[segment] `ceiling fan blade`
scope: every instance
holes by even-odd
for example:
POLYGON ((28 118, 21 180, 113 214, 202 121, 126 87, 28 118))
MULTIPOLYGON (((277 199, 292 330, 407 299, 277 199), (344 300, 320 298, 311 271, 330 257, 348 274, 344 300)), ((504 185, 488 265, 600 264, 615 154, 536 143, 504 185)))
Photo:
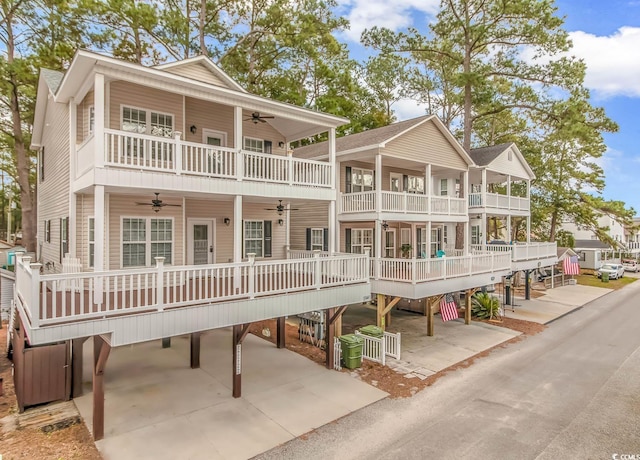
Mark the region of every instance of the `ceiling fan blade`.
POLYGON ((135 205, 147 205, 145 206, 154 205, 151 203, 135 202, 135 205))
POLYGON ((183 205, 177 204, 173 204, 165 203, 161 203, 163 204, 158 205, 162 207, 165 206, 181 207, 183 205))
POLYGON ((267 120, 263 119, 263 117, 260 117, 253 119, 256 120, 262 123, 266 123, 266 121, 267 120))
POLYGON ((263 119, 272 119, 276 117, 274 116, 261 116, 258 118, 263 119))

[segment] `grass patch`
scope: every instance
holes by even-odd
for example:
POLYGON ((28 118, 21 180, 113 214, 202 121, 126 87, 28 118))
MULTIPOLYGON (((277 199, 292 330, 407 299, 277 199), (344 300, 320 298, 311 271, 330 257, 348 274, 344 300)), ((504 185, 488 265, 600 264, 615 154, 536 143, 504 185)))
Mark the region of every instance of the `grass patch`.
POLYGON ((602 282, 597 276, 593 275, 578 275, 576 278, 578 284, 582 285, 605 288, 612 289, 619 289, 637 280, 637 278, 630 277, 626 276, 620 279, 612 280, 608 282, 602 282))

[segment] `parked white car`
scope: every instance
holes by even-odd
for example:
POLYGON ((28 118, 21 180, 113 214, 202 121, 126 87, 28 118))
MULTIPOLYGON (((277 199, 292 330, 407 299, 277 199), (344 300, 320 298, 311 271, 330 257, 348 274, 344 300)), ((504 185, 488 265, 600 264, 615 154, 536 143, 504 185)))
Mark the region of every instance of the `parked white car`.
POLYGON ((601 278, 603 273, 607 273, 610 280, 611 279, 618 279, 623 277, 625 271, 624 267, 620 264, 607 263, 602 266, 597 272, 597 278, 601 278))
POLYGON ((640 269, 640 265, 636 260, 630 259, 623 259, 622 262, 622 267, 623 265, 625 271, 627 271, 637 273, 640 269))

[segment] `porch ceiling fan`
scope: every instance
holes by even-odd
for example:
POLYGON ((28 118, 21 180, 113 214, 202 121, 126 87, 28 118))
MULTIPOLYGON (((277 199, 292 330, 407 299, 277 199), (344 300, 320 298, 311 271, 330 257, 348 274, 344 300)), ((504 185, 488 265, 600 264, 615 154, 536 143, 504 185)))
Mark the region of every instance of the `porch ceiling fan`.
MULTIPOLYGON (((279 200, 279 204, 274 208, 265 208, 265 210, 268 210, 273 211, 273 210, 277 211, 277 212, 279 216, 283 215, 284 211, 286 210, 286 206, 282 204, 282 200, 279 200)), ((298 210, 298 208, 289 208, 289 210, 298 210)))
POLYGON ((181 207, 181 205, 179 204, 173 204, 165 203, 161 200, 159 198, 159 193, 155 191, 155 199, 152 199, 151 202, 137 202, 134 204, 138 205, 147 206, 151 206, 153 211, 157 213, 158 212, 159 212, 162 207, 166 206, 181 207))
POLYGON ((266 116, 262 115, 262 117, 259 112, 253 112, 250 117, 245 119, 244 121, 251 121, 255 124, 259 123, 265 123, 267 118, 268 119, 272 119, 276 117, 272 116, 266 116))

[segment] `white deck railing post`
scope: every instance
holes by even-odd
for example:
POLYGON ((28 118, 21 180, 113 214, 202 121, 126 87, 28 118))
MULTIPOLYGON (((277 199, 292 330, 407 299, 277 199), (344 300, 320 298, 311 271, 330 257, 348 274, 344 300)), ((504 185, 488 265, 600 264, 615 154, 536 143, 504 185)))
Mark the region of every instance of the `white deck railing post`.
POLYGON ((237 181, 242 181, 244 176, 244 154, 242 150, 238 148, 236 155, 236 177, 237 181))
POLYGON ((292 155, 290 149, 287 153, 287 164, 288 184, 291 185, 293 184, 294 172, 292 155))
POLYGON ((158 311, 163 311, 164 307, 164 263, 165 257, 155 257, 157 272, 156 290, 157 308, 158 311))
POLYGON ((411 263, 411 280, 414 285, 417 283, 417 260, 416 258, 412 258, 411 263))
POLYGON ((256 253, 248 253, 247 255, 249 264, 248 269, 248 277, 247 282, 248 290, 248 294, 251 299, 255 298, 255 259, 256 253))
POLYGON ((175 143, 174 146, 174 167, 177 175, 182 175, 182 149, 183 149, 181 141, 181 131, 175 131, 174 134, 175 143))
POLYGON ((31 287, 30 285, 31 292, 30 296, 31 304, 28 306, 31 317, 31 326, 35 328, 39 327, 40 315, 40 271, 41 264, 30 264, 31 258, 27 256, 22 258, 24 265, 25 263, 29 267, 31 274, 31 287))

